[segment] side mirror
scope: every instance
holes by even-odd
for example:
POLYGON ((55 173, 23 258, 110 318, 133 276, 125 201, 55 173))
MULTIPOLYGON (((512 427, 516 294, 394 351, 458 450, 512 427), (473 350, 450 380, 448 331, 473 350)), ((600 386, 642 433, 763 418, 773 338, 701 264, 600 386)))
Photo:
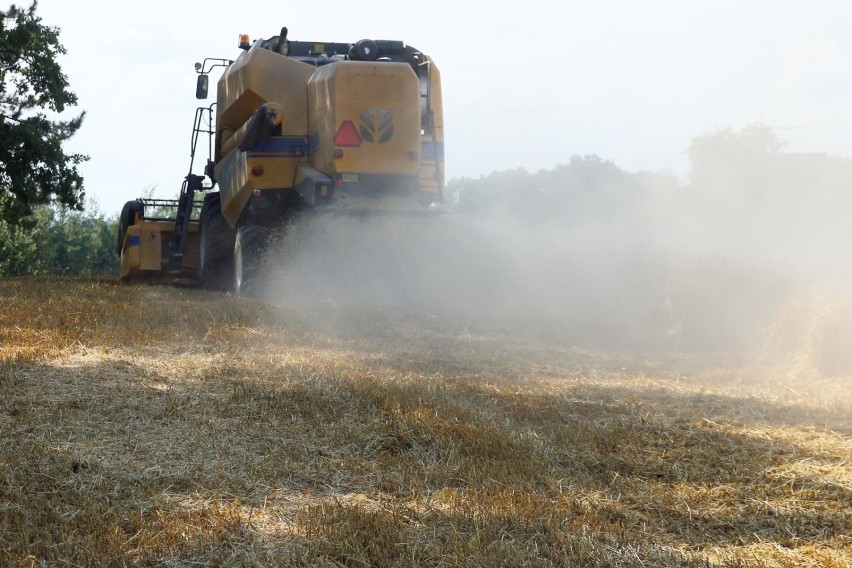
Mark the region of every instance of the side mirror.
POLYGON ((200 74, 197 79, 196 96, 197 99, 206 99, 208 95, 209 83, 209 76, 205 74, 200 74))

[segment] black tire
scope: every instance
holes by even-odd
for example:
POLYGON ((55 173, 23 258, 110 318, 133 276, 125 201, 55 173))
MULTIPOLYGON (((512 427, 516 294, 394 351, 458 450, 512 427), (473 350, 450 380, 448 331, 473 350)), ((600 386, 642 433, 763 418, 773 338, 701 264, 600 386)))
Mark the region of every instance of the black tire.
POLYGON ((125 203, 121 212, 119 219, 117 246, 117 253, 120 257, 122 251, 127 229, 135 223, 137 214, 141 217, 144 215, 144 206, 138 201, 130 201, 125 203))
POLYGON ((368 39, 362 39, 350 47, 349 54, 350 59, 361 61, 375 61, 379 55, 379 49, 377 44, 375 41, 368 39))
POLYGON ((235 295, 242 297, 257 297, 260 293, 260 284, 264 274, 263 252, 269 232, 263 227, 251 225, 238 228, 235 240, 234 249, 234 269, 233 288, 235 295))
POLYGON ((207 289, 224 291, 230 288, 233 263, 234 241, 234 232, 222 215, 220 197, 219 192, 206 194, 199 216, 199 243, 196 280, 200 286, 207 289))

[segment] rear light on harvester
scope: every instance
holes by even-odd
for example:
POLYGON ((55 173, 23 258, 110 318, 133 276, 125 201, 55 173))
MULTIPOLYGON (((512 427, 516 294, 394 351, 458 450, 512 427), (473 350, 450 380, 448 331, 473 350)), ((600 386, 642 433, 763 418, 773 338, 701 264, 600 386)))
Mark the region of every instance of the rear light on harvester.
POLYGON ((361 145, 362 140, 355 126, 352 122, 347 120, 342 123, 337 132, 333 140, 335 145, 339 147, 357 147, 361 145))

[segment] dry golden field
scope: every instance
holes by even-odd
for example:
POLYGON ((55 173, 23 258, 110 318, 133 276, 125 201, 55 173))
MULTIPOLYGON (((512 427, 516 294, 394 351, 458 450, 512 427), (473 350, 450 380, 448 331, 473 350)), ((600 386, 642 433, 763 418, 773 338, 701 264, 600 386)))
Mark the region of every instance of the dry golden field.
POLYGON ((689 566, 852 567, 852 387, 849 374, 831 377, 805 367, 756 366, 704 354, 610 352, 585 347, 558 334, 524 331, 510 322, 409 310, 321 305, 310 311, 198 290, 149 286, 120 286, 108 279, 2 279, 0 293, 0 566, 689 566))

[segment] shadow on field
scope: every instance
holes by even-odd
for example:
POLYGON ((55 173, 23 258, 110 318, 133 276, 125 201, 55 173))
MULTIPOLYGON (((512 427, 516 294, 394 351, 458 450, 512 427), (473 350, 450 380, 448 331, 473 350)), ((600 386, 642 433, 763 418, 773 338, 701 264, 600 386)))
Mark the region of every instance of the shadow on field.
POLYGON ((565 503, 554 504, 527 494, 475 494, 449 499, 449 507, 424 513, 413 507, 391 502, 379 508, 340 503, 323 503, 300 512, 299 524, 315 544, 306 559, 309 563, 324 560, 339 565, 445 566, 449 560, 455 565, 500 566, 644 566, 651 561, 654 566, 703 567, 709 565, 660 543, 641 545, 623 528, 612 522, 599 523, 585 516, 579 507, 569 505, 567 515, 565 503))
MULTIPOLYGON (((579 562, 598 547, 647 543, 647 526, 672 547, 741 544, 769 539, 791 547, 797 538, 825 542, 848 532, 850 517, 840 504, 850 502, 850 489, 823 477, 786 477, 777 471, 797 463, 829 464, 848 458, 824 448, 811 448, 768 436, 733 431, 738 422, 772 423, 773 417, 787 413, 776 425, 813 425, 810 416, 760 401, 654 392, 630 387, 577 384, 552 396, 525 394, 514 377, 456 378, 413 376, 399 360, 356 369, 279 363, 259 374, 250 359, 199 370, 164 372, 123 361, 78 365, 0 364, 2 454, 0 549, 6 557, 68 558, 90 565, 110 563, 105 558, 220 558, 222 553, 248 554, 258 543, 245 509, 263 508, 270 497, 296 493, 318 499, 354 493, 381 499, 415 500, 435 507, 427 524, 420 526, 414 518, 393 517, 398 530, 424 541, 439 528, 460 538, 446 538, 444 554, 452 553, 451 544, 475 533, 486 540, 508 534, 537 543, 555 558, 569 550, 579 562), (531 505, 500 505, 506 494, 528 495, 531 505), (551 513, 546 522, 523 516, 534 506, 551 513), (799 510, 770 505, 793 496, 799 510), (588 527, 601 538, 599 543, 584 532, 588 527), (575 548, 580 538, 589 548, 575 548), (823 503, 811 512, 809 503, 823 503)), ((315 533, 334 537, 333 513, 321 513, 315 533)), ((842 416, 825 416, 823 426, 841 431, 849 425, 842 416)), ((322 555, 350 547, 346 540, 316 545, 322 555)), ((298 508, 283 515, 300 514, 304 526, 316 512, 298 508)), ((480 559, 490 549, 485 541, 469 550, 480 559)))

